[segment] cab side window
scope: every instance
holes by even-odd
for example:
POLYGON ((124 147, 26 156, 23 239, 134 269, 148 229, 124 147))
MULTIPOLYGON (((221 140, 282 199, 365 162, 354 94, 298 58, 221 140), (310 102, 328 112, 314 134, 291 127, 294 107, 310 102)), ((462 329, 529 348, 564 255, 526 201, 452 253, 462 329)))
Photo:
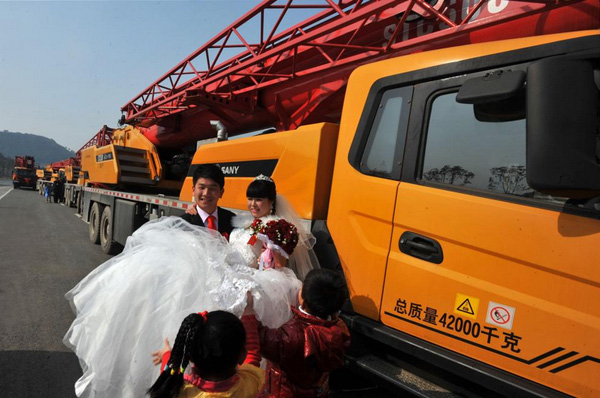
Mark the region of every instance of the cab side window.
POLYGON ((430 104, 425 146, 420 176, 422 182, 462 187, 491 193, 508 195, 534 199, 559 204, 564 203, 564 199, 556 198, 537 192, 528 186, 526 179, 526 125, 523 110, 510 109, 510 114, 477 114, 473 105, 456 102, 457 91, 445 91, 434 97, 430 104))
POLYGON ((402 87, 386 90, 381 96, 368 136, 365 148, 360 161, 360 169, 361 173, 387 178, 393 178, 397 174, 401 164, 409 112, 409 103, 412 93, 412 87, 402 87))

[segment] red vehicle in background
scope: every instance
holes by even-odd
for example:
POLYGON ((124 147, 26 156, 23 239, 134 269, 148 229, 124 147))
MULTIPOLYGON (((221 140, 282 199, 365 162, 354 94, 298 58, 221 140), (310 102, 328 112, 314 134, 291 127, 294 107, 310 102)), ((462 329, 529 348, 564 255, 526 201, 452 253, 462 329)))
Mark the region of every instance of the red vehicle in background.
POLYGON ((14 188, 27 187, 34 189, 36 188, 37 178, 35 167, 35 161, 33 156, 15 156, 15 166, 12 174, 13 186, 14 188))

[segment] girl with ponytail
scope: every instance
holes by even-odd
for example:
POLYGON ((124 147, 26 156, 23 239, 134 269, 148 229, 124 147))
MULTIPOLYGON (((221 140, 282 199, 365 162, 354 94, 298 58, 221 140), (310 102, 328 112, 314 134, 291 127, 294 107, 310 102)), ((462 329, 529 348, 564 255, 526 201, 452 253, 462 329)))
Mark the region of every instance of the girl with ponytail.
POLYGON ((256 397, 264 382, 264 372, 259 368, 260 360, 256 318, 252 315, 243 316, 241 321, 233 314, 223 311, 214 311, 188 315, 181 324, 172 351, 166 338, 164 348, 152 354, 155 364, 161 363, 162 372, 154 384, 148 391, 150 398, 174 398, 178 397, 203 398, 225 396, 235 398, 256 397), (191 362, 190 370, 186 370, 191 362))

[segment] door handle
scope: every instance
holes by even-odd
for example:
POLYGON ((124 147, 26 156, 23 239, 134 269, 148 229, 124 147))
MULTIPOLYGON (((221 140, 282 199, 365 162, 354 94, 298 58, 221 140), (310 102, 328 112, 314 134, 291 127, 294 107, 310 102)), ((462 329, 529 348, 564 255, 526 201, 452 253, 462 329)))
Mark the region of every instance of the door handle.
POLYGON ((402 234, 399 241, 399 247, 400 251, 406 254, 432 263, 439 264, 443 262, 443 252, 440 244, 433 239, 414 233, 406 231, 402 234))

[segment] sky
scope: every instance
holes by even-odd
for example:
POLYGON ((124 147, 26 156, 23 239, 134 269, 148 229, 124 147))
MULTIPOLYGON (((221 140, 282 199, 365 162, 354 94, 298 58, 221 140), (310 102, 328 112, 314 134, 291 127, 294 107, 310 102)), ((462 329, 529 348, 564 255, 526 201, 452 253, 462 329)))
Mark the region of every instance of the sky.
POLYGON ((257 4, 259 0, 133 1, 0 1, 0 130, 35 134, 53 139, 58 143, 75 151, 82 147, 104 124, 115 128, 121 115, 120 108, 194 51, 257 4))

